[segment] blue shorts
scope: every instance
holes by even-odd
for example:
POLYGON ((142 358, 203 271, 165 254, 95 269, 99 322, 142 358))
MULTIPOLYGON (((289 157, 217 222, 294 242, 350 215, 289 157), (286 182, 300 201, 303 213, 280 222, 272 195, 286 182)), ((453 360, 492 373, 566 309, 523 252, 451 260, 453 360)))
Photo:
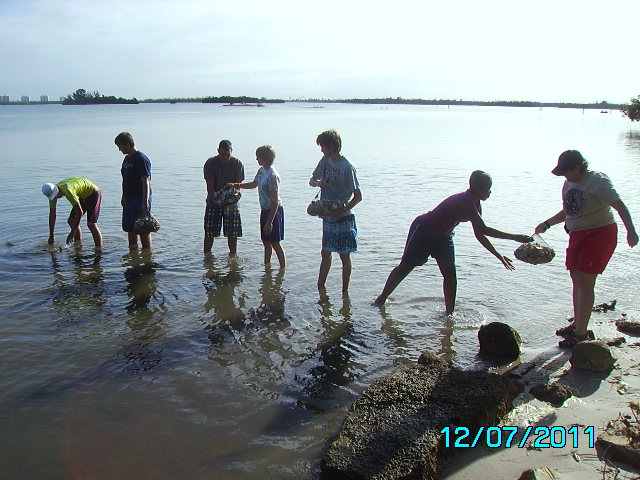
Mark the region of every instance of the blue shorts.
POLYGON ((271 210, 269 209, 262 209, 260 217, 260 226, 261 240, 272 243, 276 243, 284 240, 284 211, 281 204, 277 209, 276 214, 273 220, 273 225, 271 233, 269 235, 265 235, 263 229, 269 218, 271 210))
MULTIPOLYGON (((130 199, 124 199, 122 222, 122 229, 126 232, 134 232, 134 223, 143 213, 141 206, 142 202, 142 198, 132 198, 130 199)), ((148 203, 149 213, 151 210, 152 198, 150 195, 148 203)))
POLYGON ((322 250, 333 252, 340 254, 349 254, 357 251, 357 227, 354 214, 349 214, 334 221, 323 220, 322 250))
POLYGON ((412 223, 409 230, 402 259, 402 261, 414 267, 425 264, 430 256, 439 261, 455 263, 455 250, 453 240, 453 232, 446 237, 435 239, 431 237, 424 230, 421 224, 420 217, 417 217, 412 223))

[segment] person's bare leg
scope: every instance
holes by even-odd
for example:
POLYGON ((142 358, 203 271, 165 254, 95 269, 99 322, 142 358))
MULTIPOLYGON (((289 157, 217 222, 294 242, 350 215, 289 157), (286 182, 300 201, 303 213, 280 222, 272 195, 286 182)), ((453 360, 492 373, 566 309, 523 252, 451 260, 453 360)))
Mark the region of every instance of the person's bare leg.
POLYGON ((587 334, 587 330, 594 303, 595 294, 594 296, 595 283, 597 278, 597 274, 591 274, 582 272, 578 270, 570 270, 573 287, 574 321, 576 336, 583 336, 587 334))
POLYGON ((278 259, 280 268, 285 268, 286 266, 286 262, 285 253, 283 248, 280 243, 281 242, 273 242, 271 244, 275 252, 278 259))
POLYGON ((227 240, 228 242, 229 252, 231 255, 235 255, 237 251, 237 244, 238 238, 236 237, 228 237, 227 240))
POLYGON ((340 258, 342 262, 342 292, 347 293, 348 291, 352 269, 352 264, 350 254, 340 254, 340 258))
POLYGON ((102 247, 102 235, 97 223, 87 223, 87 225, 93 237, 95 245, 98 249, 102 247))
POLYGON ((443 291, 445 299, 445 306, 447 315, 448 315, 454 312, 457 292, 457 278, 456 267, 454 262, 437 261, 441 273, 443 277, 443 291))
POLYGON ((322 249, 321 254, 321 261, 317 285, 319 289, 324 289, 325 285, 328 274, 330 270, 332 261, 331 252, 322 249))
POLYGON ((382 292, 376 299, 374 302, 376 305, 380 305, 384 304, 388 297, 404 279, 412 271, 414 267, 402 261, 390 272, 382 292))
POLYGON ((203 251, 204 249, 204 253, 210 253, 212 249, 214 241, 214 238, 212 237, 206 237, 205 235, 204 242, 204 246, 203 251))
POLYGON ((264 261, 265 265, 270 264, 271 262, 271 258, 273 250, 272 245, 271 243, 263 240, 264 250, 264 261))
POLYGON ((128 240, 129 248, 132 249, 137 249, 138 245, 138 235, 132 232, 127 232, 128 234, 128 240))
POLYGON ((152 245, 152 238, 150 233, 145 233, 147 234, 139 234, 140 238, 142 249, 150 249, 152 245))

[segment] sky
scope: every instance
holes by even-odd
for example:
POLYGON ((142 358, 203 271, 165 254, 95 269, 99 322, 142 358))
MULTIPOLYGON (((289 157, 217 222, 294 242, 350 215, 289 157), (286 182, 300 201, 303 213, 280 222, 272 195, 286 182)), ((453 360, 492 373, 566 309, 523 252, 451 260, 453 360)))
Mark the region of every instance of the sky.
POLYGON ((25 94, 37 100, 42 94, 56 100, 79 89, 127 98, 176 98, 233 95, 288 99, 398 98, 486 100, 528 100, 546 102, 596 102, 625 103, 640 94, 640 69, 637 20, 640 16, 640 0, 538 0, 530 3, 517 0, 243 0, 128 0, 0 0, 0 95, 9 95, 12 100, 25 94))

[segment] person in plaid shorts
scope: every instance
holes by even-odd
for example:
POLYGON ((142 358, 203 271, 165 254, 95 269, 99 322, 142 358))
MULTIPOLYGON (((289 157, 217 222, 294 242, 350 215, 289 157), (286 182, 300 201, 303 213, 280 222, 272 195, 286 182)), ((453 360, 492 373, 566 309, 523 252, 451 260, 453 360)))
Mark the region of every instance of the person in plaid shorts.
POLYGON ((235 256, 237 249, 237 239, 242 236, 242 227, 239 206, 235 204, 220 208, 215 206, 212 201, 213 195, 230 183, 241 183, 244 179, 244 167, 241 161, 232 156, 232 143, 228 140, 222 140, 219 145, 217 155, 208 159, 204 164, 203 171, 207 189, 207 200, 204 219, 204 229, 205 233, 204 244, 204 253, 211 252, 215 238, 220 236, 221 230, 227 239, 230 254, 235 256))

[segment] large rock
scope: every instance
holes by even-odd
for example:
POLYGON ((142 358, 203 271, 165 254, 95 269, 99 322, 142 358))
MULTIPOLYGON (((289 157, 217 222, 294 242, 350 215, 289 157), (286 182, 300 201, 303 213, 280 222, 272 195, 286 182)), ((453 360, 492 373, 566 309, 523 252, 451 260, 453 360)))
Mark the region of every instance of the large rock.
POLYGON ((577 344, 573 347, 572 354, 569 360, 573 368, 597 372, 607 372, 612 369, 617 359, 608 346, 600 341, 595 340, 591 341, 584 341, 577 344))
POLYGON ((480 354, 510 358, 517 358, 520 354, 520 345, 522 341, 520 336, 517 331, 508 325, 500 322, 494 322, 481 326, 478 332, 478 338, 480 346, 480 354))
POLYGON ((551 404, 556 407, 562 406, 564 402, 574 394, 571 388, 559 382, 555 382, 550 384, 539 384, 530 389, 530 393, 537 399, 551 404))
POLYGON ((432 354, 422 354, 418 363, 404 366, 372 384, 359 400, 351 406, 338 437, 329 447, 323 458, 321 478, 335 480, 373 479, 380 480, 403 479, 433 479, 438 477, 442 468, 455 451, 453 446, 446 448, 441 430, 445 427, 467 426, 472 430, 477 427, 495 425, 511 407, 511 402, 522 390, 522 384, 509 378, 484 372, 459 370, 432 354))

